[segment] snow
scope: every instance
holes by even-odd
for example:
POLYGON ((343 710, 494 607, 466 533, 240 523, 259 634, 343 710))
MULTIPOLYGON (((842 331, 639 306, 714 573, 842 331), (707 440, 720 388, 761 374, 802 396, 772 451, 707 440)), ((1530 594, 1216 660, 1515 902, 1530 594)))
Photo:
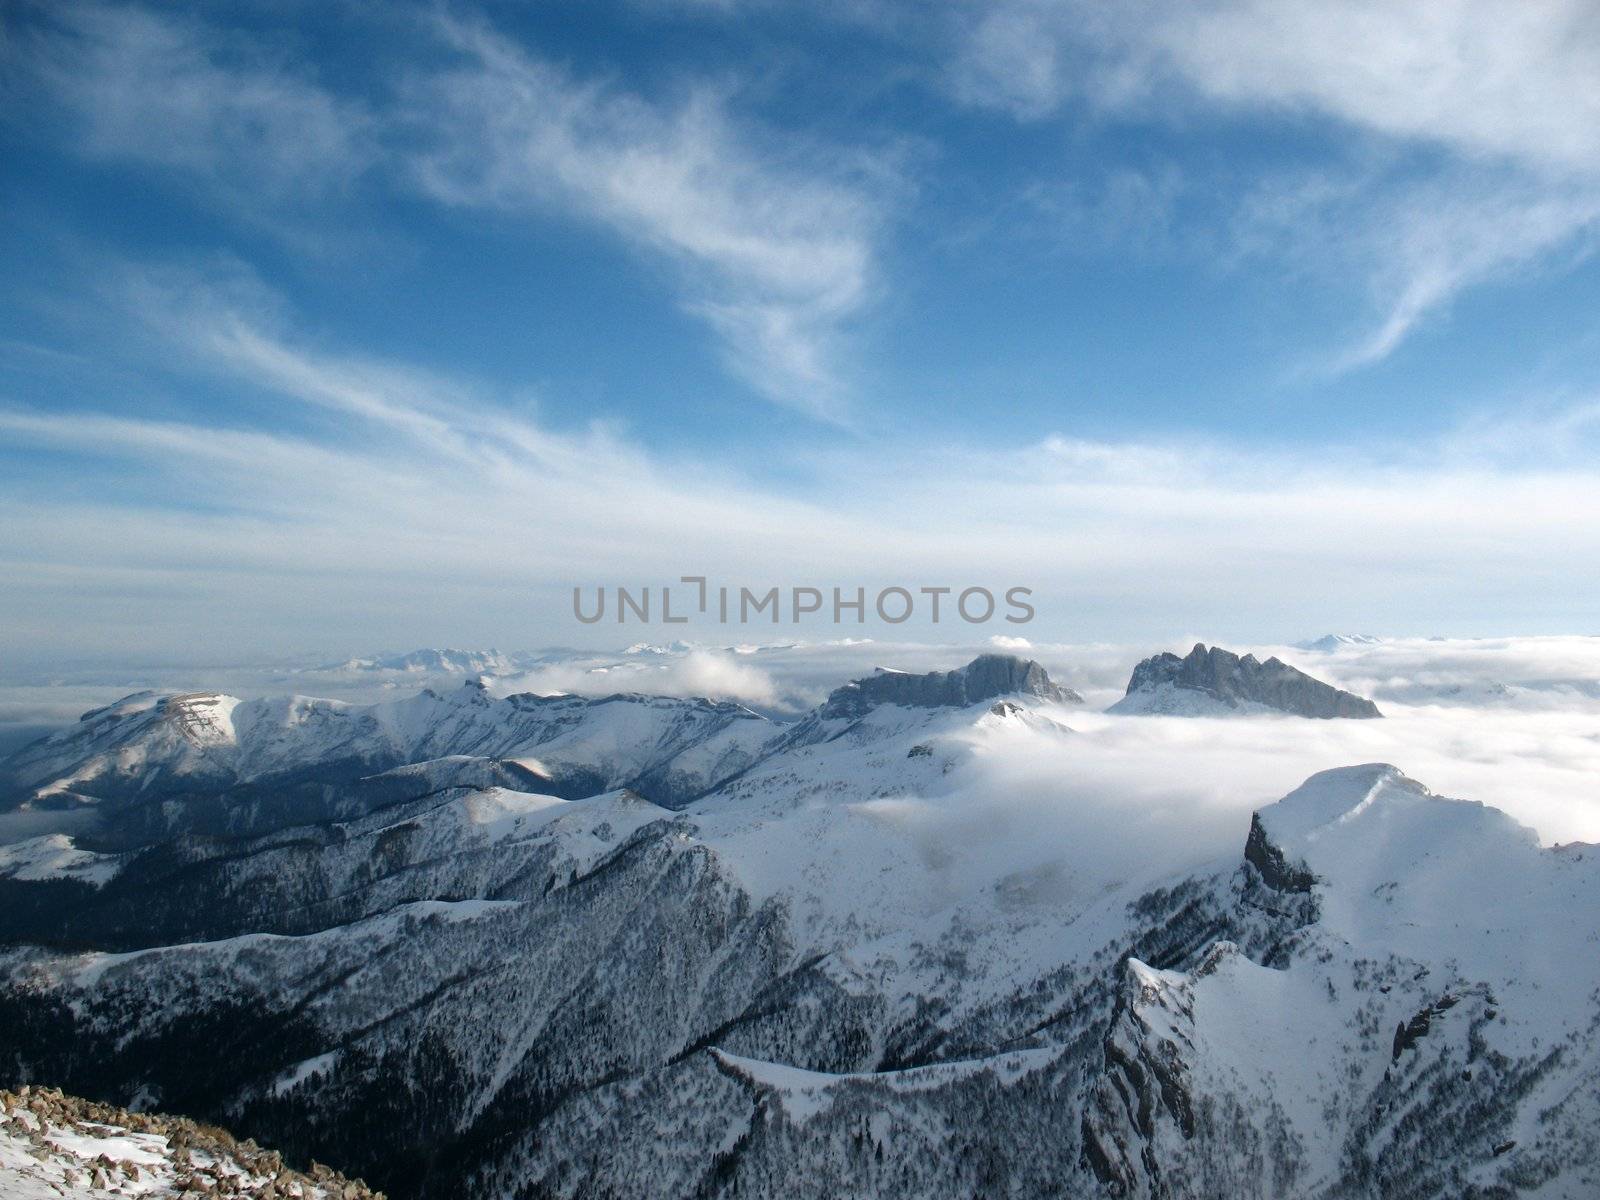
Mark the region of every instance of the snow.
POLYGON ((490 843, 531 836, 550 820, 557 816, 571 803, 554 796, 526 793, 497 787, 470 793, 462 800, 467 818, 490 843))
MULTIPOLYGON (((343 1183, 325 1185, 303 1176, 281 1176, 277 1167, 248 1148, 200 1134, 199 1141, 180 1154, 165 1133, 136 1131, 123 1126, 85 1117, 82 1106, 69 1099, 75 1114, 44 1119, 28 1109, 29 1100, 9 1097, 10 1111, 0 1106, 0 1196, 8 1200, 59 1200, 61 1196, 163 1198, 213 1193, 225 1177, 227 1194, 245 1196, 264 1194, 269 1189, 284 1200, 332 1200, 343 1193, 343 1183)), ((112 1110, 119 1120, 135 1121, 129 1114, 112 1110)), ((171 1130, 173 1124, 161 1120, 156 1127, 171 1130)), ((189 1138, 197 1136, 192 1126, 187 1126, 189 1138)))
POLYGON ((116 876, 121 864, 118 856, 95 853, 78 848, 73 838, 64 834, 50 834, 0 847, 0 876, 22 881, 37 881, 53 879, 72 879, 100 887, 116 876))
POLYGON ((955 1080, 985 1072, 993 1073, 1002 1083, 1010 1084, 1057 1059, 1060 1052, 1054 1049, 1018 1050, 989 1058, 953 1061, 898 1071, 859 1073, 824 1073, 713 1049, 712 1053, 720 1064, 748 1081, 770 1091, 793 1122, 804 1124, 830 1109, 838 1092, 852 1084, 869 1083, 886 1087, 903 1094, 944 1088, 955 1080))
POLYGON ((1443 964, 1468 977, 1503 980, 1505 991, 1522 993, 1521 1004, 1507 1004, 1523 1012, 1580 1007, 1600 983, 1595 935, 1585 915, 1600 884, 1600 860, 1540 848, 1536 834, 1499 811, 1476 803, 1440 797, 1388 765, 1371 765, 1321 773, 1260 815, 1264 831, 1289 859, 1304 862, 1318 878, 1322 902, 1319 928, 1351 945, 1443 964))
MULTIPOLYGON (((630 995, 624 1021, 596 999, 594 1058, 643 1089, 652 1053, 673 1054, 750 1008, 740 974, 769 951, 777 964, 752 989, 815 972, 822 985, 782 1016, 808 1031, 808 1006, 840 1002, 838 1025, 868 1011, 851 1063, 880 1061, 887 1040, 910 1028, 952 1059, 900 1071, 807 1071, 811 1047, 738 1023, 715 1063, 773 1100, 793 1123, 827 1123, 842 1096, 929 1097, 986 1074, 1005 1086, 1048 1067, 1113 1011, 1071 1012, 1069 1004, 1100 1002, 1090 983, 1114 975, 1142 925, 1137 903, 1157 888, 1186 888, 1227 917, 1230 941, 1185 948, 1181 971, 1126 959, 1127 1015, 1115 1032, 1133 1050, 1170 1046, 1189 1088, 1304 1165, 1294 1195, 1335 1183, 1348 1138, 1396 1146, 1403 1130, 1372 1115, 1375 1096, 1427 1097, 1421 1076, 1457 1079, 1474 1046, 1523 1067, 1560 1044, 1567 1058, 1501 1102, 1522 1143, 1534 1144, 1551 1110, 1586 1113, 1597 1070, 1593 999, 1600 994, 1599 851, 1542 848, 1537 833, 1498 809, 1436 794, 1385 761, 1303 774, 1305 762, 1356 761, 1421 728, 1413 712, 1382 722, 1308 722, 1277 715, 1127 719, 1030 698, 938 710, 882 704, 863 715, 780 727, 733 708, 642 697, 513 703, 471 686, 363 708, 303 700, 230 709, 241 762, 280 764, 358 744, 436 756, 405 770, 442 787, 420 802, 337 825, 342 866, 328 886, 394 899, 369 873, 367 846, 402 828, 408 861, 438 894, 302 937, 258 933, 123 954, 37 956, 29 969, 83 1010, 125 1014, 145 986, 179 1006, 259 994, 327 1023, 325 1047, 375 1030, 448 973, 485 997, 510 970, 529 996, 606 995, 607 978, 585 973, 615 948, 646 923, 674 992, 630 995), (1247 894, 1239 859, 1253 810, 1269 842, 1316 879, 1309 896, 1247 894), (581 767, 605 789, 583 800, 462 782, 500 753, 548 775, 581 767), (728 781, 678 812, 611 783, 648 766, 728 781), (1447 998, 1420 1048, 1393 1054, 1393 1031, 1447 998), (746 963, 735 932, 751 913, 777 914, 746 963), (646 909, 665 911, 681 941, 660 936, 646 909), (489 899, 504 878, 518 879, 522 900, 489 899), (1051 1028, 1054 1012, 1070 1012, 1074 1027, 1051 1028), (1303 925, 1281 924, 1304 901, 1303 925)), ((568 1009, 516 997, 491 1011, 439 1005, 437 1030, 466 1011, 483 1018, 461 1041, 475 1073, 468 1114, 484 1111, 568 1009)), ((105 866, 62 834, 0 849, 0 873, 60 878, 105 866)), ((286 1097, 329 1073, 339 1052, 331 1048, 252 1085, 286 1097)), ((1169 1131, 1152 1133, 1152 1160, 1189 1162, 1169 1131)), ((1071 1064, 1061 1103, 1072 1104, 1089 1056, 1071 1064)), ((1538 792, 1539 779, 1506 779, 1507 789, 1538 792)))
POLYGON ((1313 640, 1297 643, 1297 648, 1318 651, 1333 651, 1349 647, 1372 646, 1381 645, 1385 639, 1374 635, 1358 634, 1329 634, 1313 640))
POLYGON ((82 1160, 93 1161, 102 1154, 117 1162, 128 1162, 141 1166, 148 1166, 165 1162, 166 1139, 151 1135, 133 1134, 103 1126, 97 1126, 104 1131, 103 1135, 54 1129, 45 1134, 45 1139, 62 1150, 82 1160))
POLYGON ((340 1056, 336 1050, 311 1057, 297 1064, 273 1083, 272 1092, 274 1096, 282 1096, 296 1088, 308 1080, 329 1073, 337 1063, 340 1056))

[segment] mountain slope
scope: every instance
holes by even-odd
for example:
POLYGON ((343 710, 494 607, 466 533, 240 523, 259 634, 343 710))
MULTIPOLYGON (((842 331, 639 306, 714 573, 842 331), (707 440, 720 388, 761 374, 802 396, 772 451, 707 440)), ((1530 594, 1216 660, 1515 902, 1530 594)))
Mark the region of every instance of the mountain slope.
POLYGON ((995 758, 1071 752, 1071 706, 1008 668, 1029 690, 925 704, 927 683, 857 686, 764 746, 754 762, 683 809, 670 810, 623 789, 567 800, 480 758, 435 760, 372 777, 359 814, 251 836, 164 838, 104 861, 58 863, 67 846, 37 847, 3 891, 7 949, 0 951, 0 1068, 99 1097, 196 1113, 281 1147, 294 1158, 336 1161, 399 1196, 679 1197, 1404 1196, 1592 1196, 1600 1164, 1600 966, 1591 919, 1600 898, 1600 854, 1587 847, 1548 850, 1495 809, 1438 797, 1386 765, 1326 771, 1240 825, 1237 852, 1216 863, 1153 864, 1137 879, 1090 841, 1018 836, 996 853, 974 846, 995 758))
POLYGON ((130 824, 137 835, 151 833, 150 813, 173 829, 198 827, 196 814, 174 823, 158 810, 172 798, 205 797, 250 788, 224 806, 234 815, 265 796, 281 801, 281 817, 263 811, 256 822, 223 821, 229 832, 251 832, 324 814, 327 786, 345 784, 393 767, 454 756, 511 761, 554 793, 574 799, 623 786, 637 787, 665 804, 680 804, 749 766, 778 727, 739 705, 624 694, 595 700, 569 696, 517 695, 497 700, 478 682, 470 681, 450 693, 425 689, 414 697, 362 707, 302 697, 245 701, 213 694, 139 694, 84 716, 77 726, 19 750, 0 767, 0 778, 14 808, 37 810, 94 809, 105 822, 130 824))
POLYGON ((1259 815, 1251 839, 1258 855, 1293 868, 1262 888, 1269 903, 1302 908, 1310 916, 1286 969, 1272 970, 1221 941, 1190 971, 1157 970, 1132 959, 1106 1055, 1114 1087, 1102 1082, 1089 1123, 1097 1174, 1125 1196, 1155 1196, 1203 1183, 1198 1195, 1508 1195, 1536 1187, 1551 1195, 1589 1195, 1600 1178, 1600 1143, 1592 1124, 1600 1098, 1596 1011, 1600 974, 1585 908, 1600 894, 1600 855, 1591 850, 1540 850, 1528 831, 1492 809, 1434 796, 1389 766, 1325 772, 1259 815), (1128 1088, 1153 1079, 1140 1106, 1127 1104, 1128 1088), (1227 1141, 1239 1152, 1220 1161, 1207 1148, 1227 1141))

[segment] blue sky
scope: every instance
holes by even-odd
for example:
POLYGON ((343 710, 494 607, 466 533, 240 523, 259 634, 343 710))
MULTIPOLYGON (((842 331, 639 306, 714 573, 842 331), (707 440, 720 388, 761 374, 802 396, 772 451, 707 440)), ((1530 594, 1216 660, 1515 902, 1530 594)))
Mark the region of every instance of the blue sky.
POLYGON ((471 642, 526 646, 633 638, 570 620, 572 585, 658 582, 690 571, 753 584, 1028 584, 1040 599, 1037 633, 1054 638, 1291 637, 1351 626, 1400 633, 1585 631, 1595 609, 1597 368, 1600 355, 1600 19, 1580 0, 1501 5, 1142 0, 1117 6, 1006 0, 927 6, 879 0, 603 0, 582 4, 11 5, 4 11, 0 266, 1 653, 13 661, 258 654, 471 642))

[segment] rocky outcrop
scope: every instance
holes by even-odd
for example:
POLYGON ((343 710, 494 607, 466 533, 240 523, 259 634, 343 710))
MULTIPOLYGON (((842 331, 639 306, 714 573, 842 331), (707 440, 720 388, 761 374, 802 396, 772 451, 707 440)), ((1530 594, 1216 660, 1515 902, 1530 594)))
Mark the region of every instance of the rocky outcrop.
POLYGON ((1227 650, 1198 643, 1185 658, 1166 652, 1141 661, 1132 673, 1125 697, 1109 710, 1120 713, 1178 715, 1213 715, 1236 711, 1274 710, 1308 718, 1375 718, 1383 716, 1373 702, 1322 682, 1273 657, 1263 662, 1248 654, 1241 657, 1227 650))
POLYGON ((259 1147, 252 1139, 238 1140, 223 1129, 182 1118, 137 1112, 65 1094, 58 1089, 21 1085, 16 1092, 0 1090, 0 1151, 0 1194, 11 1196, 66 1194, 87 1196, 146 1195, 282 1198, 298 1197, 302 1200, 384 1200, 384 1195, 315 1161, 304 1172, 285 1165, 282 1154, 259 1147))
POLYGON ((1266 886, 1279 893, 1309 893, 1316 881, 1315 877, 1303 864, 1291 863, 1280 848, 1273 844, 1266 833, 1259 814, 1253 814, 1244 854, 1246 862, 1253 866, 1266 886))
POLYGON ((1193 1006, 1186 979, 1174 973, 1158 971, 1131 957, 1124 965, 1125 975, 1114 1014, 1103 1043, 1104 1065, 1090 1092, 1081 1124, 1084 1161, 1110 1196, 1143 1197, 1167 1195, 1153 1146, 1164 1138, 1192 1139, 1196 1133, 1194 1096, 1184 1055, 1193 1027, 1193 1006))
POLYGON ((831 693, 820 715, 826 719, 859 717, 882 703, 921 708, 964 707, 1004 696, 1022 695, 1055 701, 1081 703, 1083 697, 1054 683, 1038 662, 1008 655, 986 654, 957 670, 916 674, 881 669, 873 675, 844 685, 831 693))

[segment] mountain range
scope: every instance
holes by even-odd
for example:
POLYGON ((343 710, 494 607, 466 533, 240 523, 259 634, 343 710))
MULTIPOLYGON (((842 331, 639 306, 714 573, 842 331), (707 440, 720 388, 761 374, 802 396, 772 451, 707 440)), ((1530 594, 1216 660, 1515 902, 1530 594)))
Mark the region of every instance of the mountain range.
MULTIPOLYGON (((1150 853, 1111 860, 1067 819, 981 851, 988 821, 1026 822, 1028 807, 993 808, 998 764, 1072 752, 1081 703, 1035 663, 993 654, 952 672, 876 674, 842 686, 802 719, 781 724, 729 703, 657 697, 494 697, 480 682, 367 706, 189 694, 129 696, 5 761, 5 809, 21 835, 0 849, 0 1083, 43 1083, 130 1108, 185 1112, 280 1148, 291 1164, 325 1161, 398 1197, 1392 1197, 1592 1196, 1600 1192, 1600 972, 1592 915, 1600 898, 1600 851, 1582 845, 1543 849, 1532 832, 1491 807, 1442 797, 1383 763, 1326 770, 1240 824, 1234 851, 1197 863, 1150 853)), ((1205 650, 1199 675, 1170 654, 1140 665, 1129 694, 1192 692, 1239 720, 1362 715, 1325 684, 1205 650)))

